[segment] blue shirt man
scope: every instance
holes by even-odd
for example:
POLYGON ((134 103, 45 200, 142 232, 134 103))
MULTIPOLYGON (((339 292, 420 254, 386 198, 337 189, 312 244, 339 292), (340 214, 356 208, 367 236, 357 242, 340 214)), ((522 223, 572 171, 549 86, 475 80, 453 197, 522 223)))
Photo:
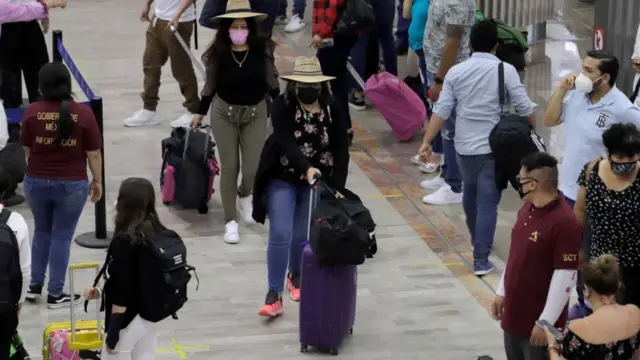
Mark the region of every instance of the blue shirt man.
MULTIPOLYGON (((603 132, 613 123, 632 123, 640 128, 640 110, 632 104, 625 94, 620 91, 615 85, 619 70, 619 61, 613 54, 602 51, 589 51, 583 62, 583 71, 578 75, 569 75, 562 80, 548 102, 543 123, 550 128, 564 123, 565 148, 563 154, 563 165, 560 171, 559 188, 570 207, 575 204, 579 188, 577 181, 580 173, 585 164, 597 158, 608 155, 601 139, 603 132)), ((581 284, 576 287, 579 302, 571 309, 569 316, 570 320, 588 315, 591 310, 585 303, 581 284)), ((585 225, 582 246, 582 252, 588 256, 591 240, 590 227, 585 225)), ((581 283, 580 273, 577 281, 581 283)))
MULTIPOLYGON (((500 194, 495 182, 495 161, 489 145, 490 132, 500 119, 501 111, 499 99, 499 77, 498 72, 500 61, 494 54, 498 44, 498 33, 496 25, 490 21, 480 21, 471 28, 470 41, 473 54, 470 59, 452 67, 445 77, 442 91, 433 111, 420 153, 425 157, 430 151, 430 142, 455 109, 456 115, 454 144, 463 181, 463 206, 474 249, 474 273, 479 276, 484 275, 493 270, 493 265, 489 259, 495 232, 500 194)), ((529 98, 516 70, 512 65, 504 63, 504 79, 507 98, 521 116, 530 117, 530 123, 534 123, 534 104, 529 98)))

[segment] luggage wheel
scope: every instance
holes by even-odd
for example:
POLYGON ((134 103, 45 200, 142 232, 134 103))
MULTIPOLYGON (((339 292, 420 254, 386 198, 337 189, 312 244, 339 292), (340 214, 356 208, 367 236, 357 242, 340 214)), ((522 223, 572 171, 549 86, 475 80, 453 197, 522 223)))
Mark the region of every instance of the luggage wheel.
POLYGON ((307 353, 309 349, 307 345, 301 344, 301 345, 300 349, 301 353, 307 353))
POLYGON ((169 206, 167 205, 171 205, 171 202, 169 201, 163 201, 163 204, 169 206))
POLYGON ((329 350, 330 355, 337 356, 338 354, 338 350, 337 348, 333 348, 329 350))
POLYGON ((351 336, 353 333, 353 328, 354 327, 350 328, 349 333, 351 336))

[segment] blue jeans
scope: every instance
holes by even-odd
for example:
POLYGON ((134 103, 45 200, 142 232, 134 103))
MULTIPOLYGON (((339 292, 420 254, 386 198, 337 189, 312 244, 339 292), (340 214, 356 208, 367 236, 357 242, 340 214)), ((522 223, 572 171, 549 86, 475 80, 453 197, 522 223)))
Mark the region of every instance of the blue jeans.
POLYGON ((501 197, 501 193, 496 186, 495 175, 495 160, 493 154, 475 155, 466 156, 458 154, 457 157, 464 183, 463 194, 463 207, 468 228, 471 235, 471 240, 473 247, 474 263, 485 263, 489 258, 493 243, 496 228, 498 207, 501 197))
POLYGON ((30 286, 43 286, 47 267, 49 266, 49 276, 48 293, 53 296, 58 296, 62 294, 69 261, 71 241, 88 196, 89 185, 87 180, 53 180, 24 176, 24 187, 25 197, 33 214, 35 226, 32 245, 32 270, 30 286))
POLYGON ((397 49, 408 49, 409 44, 408 37, 408 29, 411 22, 402 16, 403 11, 403 0, 398 0, 397 13, 397 18, 398 16, 396 35, 397 40, 396 45, 397 49))
MULTIPOLYGON (((301 19, 304 18, 305 9, 306 7, 306 0, 294 0, 293 3, 292 15, 298 15, 301 19)), ((287 1, 288 0, 280 0, 279 3, 279 9, 278 16, 286 16, 286 11, 288 6, 287 1)))
MULTIPOLYGON (((583 236, 581 249, 584 254, 586 259, 589 260, 590 258, 591 234, 591 228, 590 223, 588 217, 586 223, 583 228, 583 236)), ((583 285, 584 285, 581 272, 578 270, 578 276, 577 281, 576 290, 578 297, 579 302, 584 305, 584 292, 583 285)), ((573 208, 575 205, 575 200, 568 198, 566 195, 562 194, 565 200, 569 206, 573 208)))
POLYGON ((267 213, 269 217, 269 228, 267 252, 268 283, 269 289, 282 293, 284 289, 284 285, 287 266, 290 272, 295 273, 300 271, 302 245, 307 239, 309 225, 310 185, 297 185, 278 179, 274 179, 267 188, 266 197, 267 213))
POLYGON ((371 2, 375 16, 375 27, 373 30, 364 32, 358 39, 351 52, 351 60, 352 64, 360 76, 366 81, 365 74, 365 61, 370 37, 373 31, 376 34, 382 50, 382 54, 384 62, 385 71, 397 76, 398 72, 396 48, 395 47, 395 40, 393 34, 394 8, 393 0, 372 0, 371 2))
POLYGON ((330 81, 332 91, 338 100, 343 111, 346 129, 352 128, 348 102, 350 78, 346 65, 352 49, 357 39, 355 36, 334 36, 334 46, 318 49, 316 55, 320 62, 323 74, 329 76, 335 77, 335 79, 330 81))
MULTIPOLYGON (((429 78, 428 73, 426 69, 426 61, 423 49, 418 49, 420 50, 415 51, 418 56, 419 64, 419 69, 424 90, 425 99, 428 99, 428 92, 430 88, 429 78)), ((438 154, 442 154, 443 150, 442 137, 440 133, 438 133, 432 142, 432 151, 438 154)), ((427 103, 427 115, 429 119, 432 115, 431 111, 431 107, 427 103)))
MULTIPOLYGON (((457 155, 454 144, 455 132, 455 111, 452 111, 451 116, 446 121, 441 131, 443 152, 444 156, 444 162, 442 166, 442 171, 440 175, 451 188, 453 192, 458 193, 462 192, 462 183, 463 183, 456 157, 457 155)), ((435 74, 427 71, 427 79, 429 84, 435 83, 435 74)))

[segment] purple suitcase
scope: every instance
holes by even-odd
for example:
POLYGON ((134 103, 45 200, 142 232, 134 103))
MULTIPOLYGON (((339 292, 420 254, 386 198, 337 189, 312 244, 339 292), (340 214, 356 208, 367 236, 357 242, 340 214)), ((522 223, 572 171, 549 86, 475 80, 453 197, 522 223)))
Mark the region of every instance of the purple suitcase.
MULTIPOLYGON (((355 265, 320 267, 313 254, 311 248, 307 243, 303 250, 301 263, 300 333, 301 352, 307 352, 310 346, 320 350, 329 351, 332 355, 336 355, 346 336, 352 333, 355 320, 356 302, 357 269, 355 265)), ((315 185, 312 189, 312 200, 314 193, 315 185)))

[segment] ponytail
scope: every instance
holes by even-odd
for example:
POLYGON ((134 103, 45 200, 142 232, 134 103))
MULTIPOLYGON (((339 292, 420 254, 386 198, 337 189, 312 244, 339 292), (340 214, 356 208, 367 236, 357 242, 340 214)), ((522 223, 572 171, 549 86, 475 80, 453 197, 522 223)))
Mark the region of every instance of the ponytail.
POLYGON ((57 125, 57 135, 55 139, 55 144, 60 145, 63 140, 67 140, 71 138, 73 131, 74 122, 72 117, 71 108, 71 101, 67 99, 60 102, 61 109, 60 107, 59 119, 57 125))

